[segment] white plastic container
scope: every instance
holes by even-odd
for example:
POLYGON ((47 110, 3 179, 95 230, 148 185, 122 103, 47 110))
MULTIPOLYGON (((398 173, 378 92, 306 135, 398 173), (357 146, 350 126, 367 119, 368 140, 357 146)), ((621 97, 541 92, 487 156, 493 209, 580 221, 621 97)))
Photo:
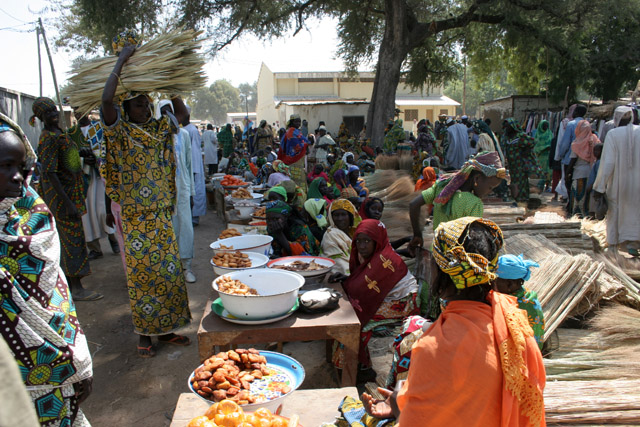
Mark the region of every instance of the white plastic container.
MULTIPOLYGON (((299 289, 304 285, 305 281, 304 277, 294 272, 266 269, 253 269, 235 272, 225 275, 232 279, 240 281, 258 292, 258 296, 235 295, 218 292, 224 307, 230 314, 240 319, 251 320, 261 320, 281 316, 289 312, 297 301, 299 289)), ((212 284, 214 290, 218 291, 218 277, 212 284)))
POLYGON ((258 253, 251 252, 247 253, 251 262, 251 267, 235 268, 223 267, 215 265, 211 259, 211 263, 213 267, 214 272, 218 275, 222 275, 245 270, 259 268, 264 268, 269 260, 269 257, 258 253))
POLYGON ((216 254, 223 253, 229 253, 238 251, 243 252, 254 252, 269 256, 271 249, 272 237, 267 235, 246 235, 242 236, 238 236, 215 241, 210 246, 216 254), (228 247, 232 246, 234 249, 220 249, 220 244, 228 247))

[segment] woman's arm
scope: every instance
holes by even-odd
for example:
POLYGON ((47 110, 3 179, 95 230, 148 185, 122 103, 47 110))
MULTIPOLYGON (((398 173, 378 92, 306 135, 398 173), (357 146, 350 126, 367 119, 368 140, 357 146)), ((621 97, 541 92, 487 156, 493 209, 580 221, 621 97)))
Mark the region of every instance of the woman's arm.
POLYGON ((185 124, 189 114, 185 105, 182 99, 178 96, 173 96, 171 100, 174 112, 174 116, 175 116, 179 124, 185 124))
POLYGON ((105 85, 102 96, 102 116, 105 125, 109 126, 114 124, 117 119, 117 113, 113 101, 122 69, 126 61, 132 56, 136 49, 135 45, 127 44, 120 53, 120 54, 112 72, 109 76, 105 85))
POLYGON ((409 245, 409 252, 415 256, 415 252, 416 248, 421 247, 424 243, 422 235, 422 228, 420 218, 420 213, 421 207, 426 203, 421 192, 414 198, 410 204, 410 219, 413 232, 413 237, 409 245))

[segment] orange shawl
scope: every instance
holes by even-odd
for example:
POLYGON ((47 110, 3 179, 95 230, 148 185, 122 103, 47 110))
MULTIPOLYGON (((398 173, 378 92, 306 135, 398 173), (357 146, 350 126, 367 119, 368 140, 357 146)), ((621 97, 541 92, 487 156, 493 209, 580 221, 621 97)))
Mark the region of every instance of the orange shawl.
POLYGON ((545 426, 543 395, 545 372, 541 354, 536 343, 524 312, 518 308, 515 297, 491 292, 489 298, 491 305, 472 301, 451 301, 441 316, 413 347, 408 378, 397 399, 401 414, 398 425, 405 427, 421 425, 438 426, 545 426))
POLYGON ((417 181, 415 185, 414 191, 423 191, 431 187, 436 181, 436 175, 435 171, 433 167, 424 167, 422 173, 422 178, 417 181))

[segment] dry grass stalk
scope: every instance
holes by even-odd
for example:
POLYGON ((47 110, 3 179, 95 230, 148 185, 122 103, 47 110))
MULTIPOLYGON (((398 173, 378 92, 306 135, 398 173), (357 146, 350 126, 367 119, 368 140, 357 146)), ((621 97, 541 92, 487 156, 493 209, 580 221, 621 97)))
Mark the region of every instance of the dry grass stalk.
POLYGON ((547 423, 552 424, 558 423, 567 424, 626 424, 640 422, 640 380, 614 380, 610 381, 551 381, 547 383, 544 394, 546 417, 547 423))
MULTIPOLYGON (((197 37, 202 33, 189 30, 162 34, 139 47, 123 68, 121 75, 121 81, 116 92, 116 98, 127 91, 171 93, 189 93, 205 85, 204 61, 198 53, 201 41, 197 37)), ((115 55, 87 62, 72 70, 68 88, 64 94, 70 96, 72 106, 77 106, 82 113, 87 113, 100 104, 104 86, 117 60, 115 55)))

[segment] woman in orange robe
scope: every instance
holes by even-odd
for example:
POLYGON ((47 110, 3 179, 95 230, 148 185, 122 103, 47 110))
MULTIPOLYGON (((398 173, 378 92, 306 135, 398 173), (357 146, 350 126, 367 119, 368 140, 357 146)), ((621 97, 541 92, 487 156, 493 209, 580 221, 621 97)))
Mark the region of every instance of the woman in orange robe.
POLYGON ((368 413, 379 419, 396 417, 398 426, 545 426, 543 394, 545 383, 545 372, 541 354, 524 311, 518 308, 516 298, 492 291, 489 282, 494 280, 499 251, 503 244, 502 233, 496 224, 486 219, 467 217, 441 224, 434 238, 433 290, 440 298, 445 308, 442 314, 413 347, 408 379, 396 387, 396 392, 384 389, 378 389, 388 398, 384 401, 374 400, 369 394, 363 393, 363 404, 368 413))

